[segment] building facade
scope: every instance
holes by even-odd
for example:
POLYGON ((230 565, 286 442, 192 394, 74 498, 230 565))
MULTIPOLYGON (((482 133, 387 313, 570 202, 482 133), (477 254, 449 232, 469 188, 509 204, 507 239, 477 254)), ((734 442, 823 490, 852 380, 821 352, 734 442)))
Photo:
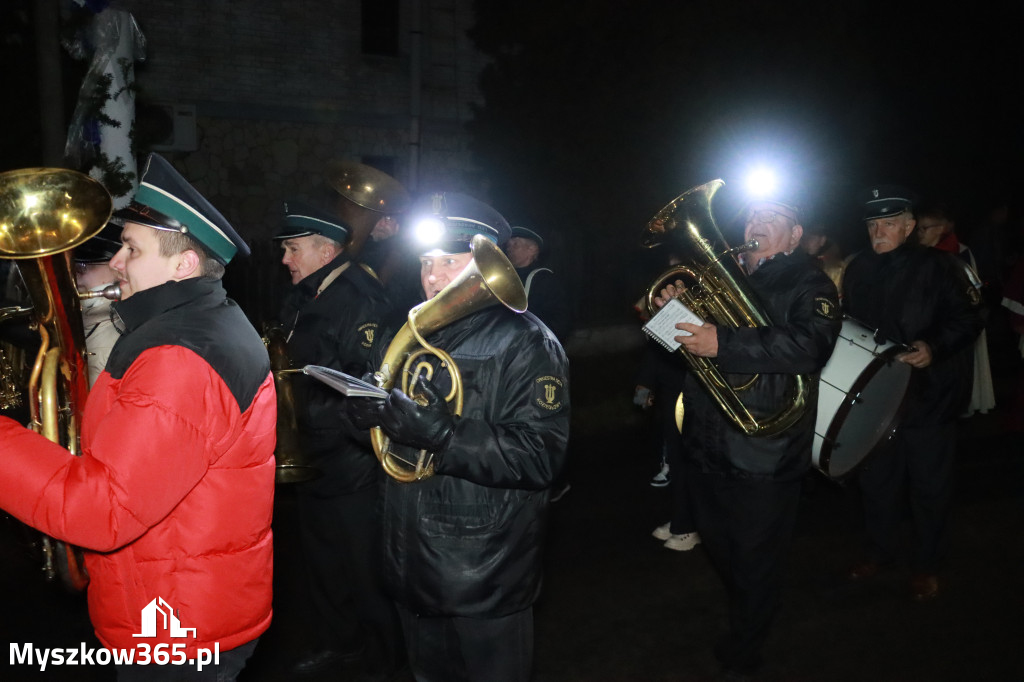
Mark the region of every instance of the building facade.
POLYGON ((484 61, 465 35, 473 20, 471 0, 137 0, 119 5, 132 12, 146 39, 146 59, 135 66, 140 105, 136 124, 158 126, 156 150, 165 155, 251 239, 268 238, 275 231, 285 198, 313 194, 323 186, 326 163, 333 159, 351 159, 372 165, 395 176, 413 193, 439 188, 471 189, 475 182, 465 125, 481 100, 477 83, 484 61))

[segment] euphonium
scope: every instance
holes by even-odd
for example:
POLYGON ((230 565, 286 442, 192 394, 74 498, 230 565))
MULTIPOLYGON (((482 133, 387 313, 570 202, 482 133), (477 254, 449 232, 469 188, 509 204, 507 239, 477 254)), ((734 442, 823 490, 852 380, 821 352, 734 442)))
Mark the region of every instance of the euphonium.
MULTIPOLYGON (((34 307, 11 312, 31 314, 41 341, 29 383, 29 406, 33 429, 52 441, 68 449, 72 455, 79 455, 79 424, 89 387, 80 301, 71 266, 70 251, 102 229, 112 214, 112 198, 100 183, 85 175, 71 170, 51 168, 31 168, 0 173, 0 257, 20 260, 19 268, 34 307)), ((43 544, 45 567, 48 577, 59 575, 66 586, 79 591, 88 584, 88 576, 76 549, 44 536, 43 544)))
MULTIPOLYGON (((734 249, 728 246, 713 217, 711 203, 713 196, 725 183, 720 180, 714 180, 685 192, 667 205, 650 220, 643 234, 642 244, 649 248, 667 241, 682 263, 663 272, 648 289, 646 297, 647 312, 652 315, 657 312, 653 299, 665 285, 676 280, 682 280, 684 289, 678 298, 704 320, 734 328, 771 326, 772 322, 751 288, 733 254, 757 248, 756 241, 734 249)), ((794 375, 785 407, 776 414, 760 419, 754 416, 742 401, 739 394, 758 380, 756 376, 744 385, 735 387, 729 384, 711 359, 691 355, 681 346, 679 350, 695 375, 730 421, 749 436, 768 436, 779 433, 798 421, 808 408, 810 381, 803 375, 794 375)))
POLYGON ((357 256, 379 220, 386 215, 405 211, 410 201, 407 191, 397 180, 382 171, 367 165, 351 161, 334 161, 328 165, 326 182, 341 196, 335 207, 338 217, 348 225, 350 232, 346 250, 352 257, 357 256))
MULTIPOLYGON (((426 354, 436 356, 451 376, 451 387, 445 401, 455 404, 451 412, 461 416, 463 405, 463 393, 461 375, 455 362, 446 352, 429 344, 424 337, 485 307, 499 303, 518 313, 525 312, 527 305, 527 297, 521 281, 514 268, 498 247, 481 235, 475 235, 471 242, 472 260, 461 273, 433 298, 411 309, 406 323, 398 332, 387 349, 379 370, 374 375, 377 385, 387 391, 394 387, 400 374, 402 392, 414 399, 423 400, 415 395, 415 384, 422 371, 429 380, 433 372, 432 364, 419 359, 426 354)), ((420 450, 414 462, 392 451, 390 441, 380 428, 372 428, 371 439, 374 450, 386 473, 400 482, 410 482, 433 476, 433 453, 420 450)))

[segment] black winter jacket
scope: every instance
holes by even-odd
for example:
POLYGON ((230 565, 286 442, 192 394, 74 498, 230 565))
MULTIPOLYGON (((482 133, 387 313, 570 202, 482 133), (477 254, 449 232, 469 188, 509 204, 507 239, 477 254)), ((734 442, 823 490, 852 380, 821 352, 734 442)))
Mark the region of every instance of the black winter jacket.
MULTIPOLYGON (((317 296, 317 290, 327 276, 336 269, 350 262, 344 253, 295 285, 285 299, 280 319, 286 333, 291 332, 288 349, 291 366, 298 369, 308 364, 322 365, 343 371, 358 377, 365 371, 380 320, 389 311, 389 303, 379 282, 353 262, 317 296)), ((343 396, 332 388, 302 374, 292 374, 301 448, 312 457, 311 464, 326 473, 320 482, 332 489, 323 491, 325 495, 356 491, 376 484, 380 465, 367 447, 354 439, 343 427, 339 419, 343 396)), ((308 493, 315 494, 317 481, 304 485, 308 493)))
MULTIPOLYGON (((395 599, 415 614, 497 618, 532 606, 541 588, 541 551, 545 534, 550 485, 564 465, 569 431, 568 360, 554 335, 529 312, 520 315, 498 306, 483 310, 439 330, 426 340, 451 354, 460 370, 464 386, 464 411, 447 446, 435 456, 436 476, 406 485, 386 476, 383 513, 385 582, 395 599)), ((435 368, 434 381, 446 394, 450 386, 447 373, 435 368)))
POLYGON ((843 305, 848 314, 889 341, 907 344, 923 339, 931 348, 934 360, 929 367, 913 370, 902 424, 910 426, 934 425, 954 420, 965 411, 970 398, 973 375, 973 344, 983 326, 981 297, 966 276, 961 262, 955 256, 933 249, 906 244, 881 255, 867 249, 852 259, 847 268, 843 282, 843 305))
POLYGON ((819 374, 830 357, 841 327, 841 317, 836 288, 830 279, 801 251, 788 255, 780 254, 765 263, 748 278, 773 324, 759 328, 718 326, 718 354, 715 362, 733 386, 745 382, 755 373, 760 375, 753 387, 740 393, 743 402, 757 418, 763 418, 777 413, 787 405, 795 374, 809 375, 811 387, 807 410, 798 422, 779 434, 765 437, 749 437, 727 419, 706 390, 690 372, 684 382, 685 417, 683 429, 684 455, 693 459, 703 471, 739 477, 781 481, 799 478, 810 468, 819 374))

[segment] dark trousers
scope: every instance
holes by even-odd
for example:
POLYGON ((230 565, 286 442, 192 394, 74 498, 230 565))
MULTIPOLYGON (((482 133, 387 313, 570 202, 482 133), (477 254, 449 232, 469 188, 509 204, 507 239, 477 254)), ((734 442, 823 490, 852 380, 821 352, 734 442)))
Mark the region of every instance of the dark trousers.
POLYGON ((754 673, 760 664, 760 651, 781 601, 780 569, 794 530, 802 481, 780 482, 734 478, 701 472, 697 466, 689 465, 686 471, 693 515, 703 544, 727 589, 729 597, 729 633, 718 642, 715 652, 724 669, 744 673, 754 673))
POLYGON ((315 481, 306 489, 319 490, 318 494, 300 493, 297 498, 303 559, 307 570, 308 601, 311 612, 309 635, 313 649, 353 650, 365 644, 364 660, 371 670, 389 671, 400 667, 404 659, 400 623, 392 601, 385 595, 381 582, 380 557, 380 526, 376 512, 377 488, 373 487, 348 494, 325 495, 322 481, 315 481))
POLYGON ((534 632, 532 608, 499 618, 427 617, 418 616, 399 606, 410 666, 418 682, 525 682, 530 679, 532 669, 534 632))
POLYGON ((952 489, 952 476, 956 437, 955 422, 918 428, 902 427, 884 451, 875 454, 862 471, 859 480, 863 499, 868 558, 884 563, 892 561, 898 553, 899 535, 904 508, 904 492, 908 493, 915 532, 915 541, 910 565, 915 572, 935 573, 945 552, 946 533, 952 489))
POLYGON ((195 665, 145 665, 117 666, 117 682, 233 682, 244 667, 247 660, 252 656, 258 642, 258 638, 233 649, 220 652, 218 664, 206 666, 198 672, 195 665))

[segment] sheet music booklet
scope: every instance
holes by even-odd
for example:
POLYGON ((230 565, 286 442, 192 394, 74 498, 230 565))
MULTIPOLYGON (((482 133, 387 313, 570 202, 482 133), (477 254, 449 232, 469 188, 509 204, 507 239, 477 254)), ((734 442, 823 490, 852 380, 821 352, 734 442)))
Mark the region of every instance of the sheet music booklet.
POLYGON ((303 373, 316 379, 333 388, 348 397, 358 397, 387 398, 388 392, 374 385, 340 371, 327 367, 315 365, 307 365, 301 369, 303 373))
POLYGON ((674 328, 676 323, 684 322, 701 325, 704 321, 681 302, 677 299, 671 299, 665 306, 644 325, 643 332, 668 350, 673 352, 679 348, 681 344, 674 339, 675 336, 690 336, 691 333, 674 328))

